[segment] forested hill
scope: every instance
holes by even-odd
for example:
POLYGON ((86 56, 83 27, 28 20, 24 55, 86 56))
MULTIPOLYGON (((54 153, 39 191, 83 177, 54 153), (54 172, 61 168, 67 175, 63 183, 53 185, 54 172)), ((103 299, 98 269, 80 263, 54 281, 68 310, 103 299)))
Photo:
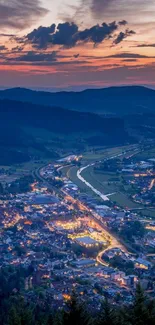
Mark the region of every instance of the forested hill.
POLYGON ((9 100, 0 100, 0 123, 2 127, 6 123, 12 126, 16 125, 25 126, 40 127, 45 128, 57 133, 68 133, 68 134, 76 132, 99 132, 112 134, 124 132, 124 121, 120 118, 103 118, 96 114, 81 112, 73 111, 65 109, 58 107, 51 107, 31 104, 31 103, 11 101, 9 100))
POLYGON ((39 91, 34 91, 26 89, 21 88, 17 88, 0 91, 0 99, 8 99, 20 101, 25 101, 40 105, 55 106, 73 110, 92 112, 104 114, 103 113, 120 115, 146 113, 151 112, 155 112, 155 91, 141 86, 125 86, 123 87, 113 87, 101 89, 95 89, 87 90, 80 92, 59 92, 55 93, 39 91))
POLYGON ((0 161, 1 165, 16 163, 31 159, 33 157, 56 157, 60 148, 69 147, 69 150, 75 149, 83 150, 88 145, 113 145, 123 144, 130 141, 130 138, 124 127, 124 121, 119 118, 103 118, 95 114, 73 111, 57 107, 51 107, 40 105, 36 105, 26 102, 20 102, 5 100, 0 100, 0 148, 1 152, 0 161))

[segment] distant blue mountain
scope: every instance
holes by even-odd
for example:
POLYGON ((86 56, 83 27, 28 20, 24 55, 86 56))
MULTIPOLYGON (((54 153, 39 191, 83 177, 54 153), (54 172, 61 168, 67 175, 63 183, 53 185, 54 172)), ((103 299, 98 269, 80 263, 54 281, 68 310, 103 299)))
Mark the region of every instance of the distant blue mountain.
POLYGON ((103 114, 122 115, 146 113, 155 113, 155 90, 150 89, 142 86, 126 86, 122 87, 113 87, 101 89, 95 89, 87 90, 80 92, 58 92, 54 93, 39 91, 35 91, 27 89, 20 88, 16 88, 0 91, 0 99, 7 99, 33 103, 41 105, 62 107, 67 109, 90 112, 98 113, 103 114))

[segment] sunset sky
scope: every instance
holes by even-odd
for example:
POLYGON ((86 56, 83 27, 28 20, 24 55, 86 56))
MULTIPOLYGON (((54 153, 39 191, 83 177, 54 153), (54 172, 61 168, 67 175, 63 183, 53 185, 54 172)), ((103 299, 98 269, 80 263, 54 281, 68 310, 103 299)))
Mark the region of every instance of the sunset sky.
POLYGON ((56 89, 81 89, 93 87, 103 87, 113 85, 139 84, 155 86, 155 0, 41 0, 0 0, 0 87, 18 87, 16 86, 35 88, 56 89))

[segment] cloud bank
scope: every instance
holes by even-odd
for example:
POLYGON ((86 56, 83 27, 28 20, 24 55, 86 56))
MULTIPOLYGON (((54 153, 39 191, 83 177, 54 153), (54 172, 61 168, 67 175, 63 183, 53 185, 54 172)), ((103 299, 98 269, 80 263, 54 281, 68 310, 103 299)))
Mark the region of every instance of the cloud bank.
MULTIPOLYGON (((25 37, 25 42, 29 42, 33 46, 39 49, 46 49, 49 47, 56 45, 61 46, 67 48, 71 48, 80 43, 84 44, 89 42, 96 46, 100 44, 105 40, 115 37, 113 33, 120 29, 119 28, 126 25, 128 23, 124 20, 117 23, 115 21, 108 23, 103 22, 102 24, 98 24, 86 29, 80 30, 77 24, 68 22, 61 23, 57 25, 53 24, 51 26, 47 27, 40 26, 38 29, 35 29, 25 37)), ((120 32, 116 37, 114 41, 115 45, 121 42, 126 38, 136 33, 135 32, 127 29, 125 32, 120 32)))
POLYGON ((44 16, 48 11, 48 10, 41 6, 40 0, 0 0, 0 27, 4 29, 12 28, 19 29, 23 29, 30 26, 40 17, 44 16))

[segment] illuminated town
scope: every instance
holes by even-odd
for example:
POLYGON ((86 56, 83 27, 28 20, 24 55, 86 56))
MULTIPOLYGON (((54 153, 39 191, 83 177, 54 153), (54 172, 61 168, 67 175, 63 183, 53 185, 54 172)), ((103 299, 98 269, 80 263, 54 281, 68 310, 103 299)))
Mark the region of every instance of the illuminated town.
MULTIPOLYGON (((116 304, 119 293, 119 301, 131 303, 136 286, 139 280, 146 291, 153 292, 154 288, 154 256, 153 252, 155 245, 154 233, 155 229, 155 223, 146 219, 142 221, 145 231, 145 236, 135 237, 135 246, 122 240, 116 231, 123 235, 124 227, 140 220, 139 215, 115 205, 109 205, 105 202, 101 202, 100 198, 81 192, 78 186, 65 176, 62 176, 61 171, 67 164, 73 164, 72 160, 78 162, 81 157, 72 156, 66 159, 49 164, 39 170, 39 178, 32 183, 28 192, 12 195, 3 202, 0 207, 0 228, 1 236, 0 243, 1 251, 0 266, 12 265, 16 267, 21 266, 25 269, 33 268, 31 274, 25 277, 25 296, 33 288, 37 286, 44 288, 46 294, 50 295, 53 306, 59 307, 70 298, 73 289, 81 295, 81 299, 87 299, 90 305, 97 306, 106 293, 112 302, 116 304)), ((154 175, 152 164, 150 164, 151 171, 141 174, 134 171, 138 165, 132 166, 134 177, 132 181, 139 187, 139 182, 146 182, 147 191, 154 191, 154 179, 149 178, 154 175)), ((143 200, 144 189, 138 195, 143 200)), ((134 194, 134 200, 139 200, 134 194)))

